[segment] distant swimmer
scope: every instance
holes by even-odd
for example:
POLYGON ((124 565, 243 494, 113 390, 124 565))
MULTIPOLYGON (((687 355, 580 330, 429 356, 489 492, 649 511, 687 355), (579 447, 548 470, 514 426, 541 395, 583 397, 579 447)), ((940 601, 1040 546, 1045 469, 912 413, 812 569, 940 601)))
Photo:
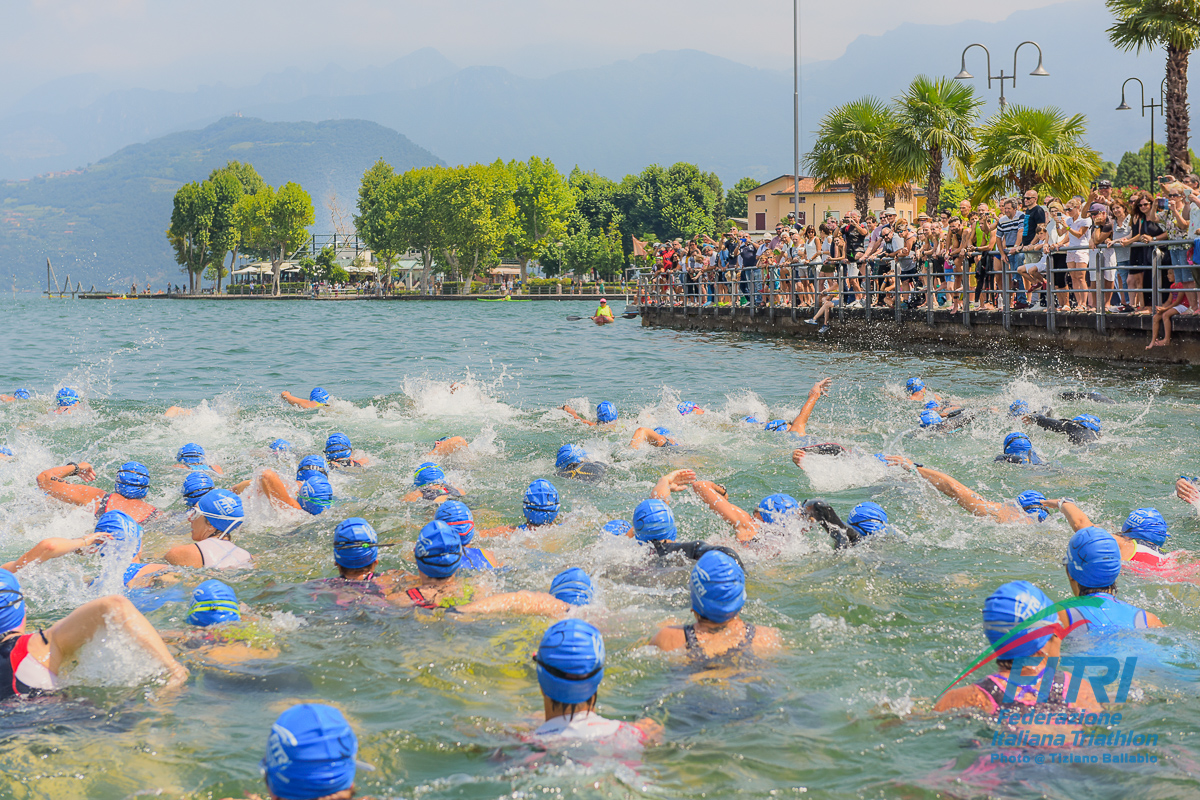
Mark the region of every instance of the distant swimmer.
POLYGON ((552 579, 548 592, 522 591, 500 593, 453 608, 456 613, 467 615, 486 615, 507 614, 564 617, 576 608, 588 605, 592 600, 594 589, 590 576, 583 570, 577 567, 571 567, 561 572, 552 579))
POLYGON ((1082 414, 1070 419, 1063 419, 1053 418, 1037 412, 1024 418, 1042 428, 1067 435, 1072 445, 1079 445, 1097 441, 1101 431, 1101 421, 1092 414, 1082 414))
POLYGON ((252 565, 252 556, 245 550, 233 544, 231 540, 232 533, 243 524, 245 515, 240 498, 232 492, 222 489, 212 489, 197 500, 196 504, 187 512, 193 543, 174 547, 167 551, 164 558, 169 564, 188 567, 221 569, 244 568, 252 565))
POLYGON ((589 483, 599 482, 604 476, 607 470, 607 466, 600 462, 593 460, 581 446, 572 444, 566 444, 561 447, 556 456, 556 475, 589 483))
POLYGON ((137 588, 151 585, 154 575, 171 569, 164 565, 145 564, 140 561, 144 529, 133 518, 121 511, 110 511, 98 517, 93 532, 75 539, 51 538, 42 540, 19 558, 0 567, 14 573, 29 565, 40 563, 71 554, 82 555, 98 555, 107 568, 110 563, 122 570, 122 582, 126 587, 137 588))
POLYGON ((689 582, 692 614, 696 617, 694 623, 682 625, 667 623, 654 636, 651 643, 663 651, 685 650, 688 656, 711 666, 714 659, 728 660, 747 655, 763 656, 779 650, 782 644, 779 629, 747 623, 739 617, 746 600, 745 573, 739 562, 722 552, 708 552, 701 556, 692 569, 689 582))
POLYGON ((954 409, 951 413, 944 415, 937 409, 927 408, 921 411, 919 418, 919 432, 938 434, 955 432, 967 426, 974 418, 976 414, 972 412, 963 413, 962 409, 954 409))
POLYGON ((414 502, 422 500, 440 503, 448 499, 462 497, 465 493, 448 482, 444 473, 440 466, 432 462, 426 462, 419 465, 413 476, 413 484, 414 488, 402 497, 403 502, 414 502))
POLYGON ((567 619, 555 623, 548 628, 542 638, 535 657, 537 679, 543 698, 544 723, 533 732, 532 738, 544 746, 564 746, 601 742, 619 749, 637 750, 659 739, 663 729, 661 725, 647 718, 631 723, 607 719, 596 713, 598 690, 605 674, 606 654, 602 634, 590 623, 577 619, 567 619))
POLYGON ((522 510, 526 522, 518 525, 506 525, 477 531, 479 536, 486 537, 507 535, 519 531, 532 531, 555 524, 561 504, 558 490, 549 480, 537 479, 530 484, 523 495, 522 510))
POLYGON ((0 701, 19 696, 28 697, 51 693, 60 688, 64 668, 76 659, 85 646, 101 632, 120 633, 134 641, 166 673, 168 687, 178 687, 186 681, 189 672, 175 660, 149 621, 123 596, 108 596, 87 602, 48 628, 26 633, 26 606, 20 583, 13 573, 0 568, 0 701))
POLYGON ((806 438, 804 444, 815 445, 819 442, 815 437, 807 436, 807 424, 820 397, 826 395, 832 382, 831 378, 824 378, 816 382, 809 391, 806 401, 797 415, 790 423, 783 419, 776 419, 765 423, 765 430, 769 432, 787 432, 806 438))
POLYGON ((298 397, 285 390, 280 395, 283 400, 292 405, 307 410, 311 410, 321 408, 329 405, 330 397, 327 391, 320 387, 316 387, 311 391, 308 399, 298 397))
POLYGON ((631 449, 638 449, 643 444, 649 444, 655 447, 672 447, 678 444, 672 437, 669 429, 660 426, 653 429, 638 427, 634 432, 629 445, 631 449))
MULTIPOLYGON (((1140 508, 1131 512, 1123 524, 1120 534, 1111 534, 1119 546, 1122 561, 1141 566, 1162 567, 1172 563, 1172 559, 1161 551, 1166 539, 1170 535, 1166 521, 1158 510, 1153 508, 1140 508)), ((1093 527, 1093 523, 1071 497, 1055 501, 1048 501, 1048 505, 1058 508, 1076 532, 1093 527)))
POLYGON ((449 436, 438 439, 431 450, 426 455, 427 458, 438 456, 444 457, 456 453, 469 447, 469 443, 463 436, 449 436))
POLYGON ((1069 401, 1085 400, 1105 404, 1116 404, 1116 401, 1100 392, 1094 391, 1083 392, 1077 391, 1063 391, 1058 394, 1061 399, 1069 401))
POLYGON ((470 546, 475 536, 475 528, 472 512, 463 502, 456 500, 447 500, 438 506, 434 519, 443 522, 459 535, 462 543, 463 568, 477 570, 493 570, 501 565, 492 551, 470 546))
POLYGON ((313 703, 295 705, 283 712, 271 726, 261 770, 271 800, 348 800, 355 796, 356 769, 362 764, 357 761, 358 743, 356 735, 340 710, 328 705, 313 703))
MULTIPOLYGON (((1021 580, 1003 584, 984 601, 982 613, 984 634, 991 645, 1000 647, 995 656, 995 671, 974 683, 955 687, 944 693, 933 708, 938 712, 959 709, 981 710, 989 715, 1023 716, 1027 714, 1045 717, 1057 714, 1070 715, 1074 710, 1092 713, 1104 712, 1091 689, 1091 682, 1059 667, 1047 669, 1047 660, 1060 657, 1063 628, 1050 617, 1034 622, 1028 632, 1009 638, 1013 630, 1053 604, 1043 591, 1029 582, 1021 580), (1021 677, 1039 677, 1031 685, 1023 680, 1019 686, 1009 687, 1015 659, 1038 659, 1040 663, 1022 667, 1021 677), (1053 674, 1050 686, 1039 686, 1040 677, 1053 674), (1070 695, 1076 695, 1075 701, 1066 701, 1070 695)), ((1049 730, 1052 734, 1069 733, 1081 727, 1047 724, 1034 730, 1049 730)))
POLYGON ((597 325, 601 325, 613 323, 614 319, 611 309, 608 305, 606 299, 601 298, 595 313, 591 318, 597 325))
POLYGON ((291 452, 293 448, 292 443, 288 440, 282 438, 278 438, 269 443, 269 450, 276 455, 285 455, 291 452))
POLYGON ((150 483, 147 466, 131 461, 123 464, 116 473, 114 492, 108 493, 97 487, 67 483, 64 478, 76 476, 89 483, 96 479, 96 473, 88 462, 69 462, 64 466, 50 468, 40 473, 36 479, 38 487, 51 496, 66 503, 89 507, 98 516, 110 510, 122 510, 141 524, 159 512, 156 508, 143 500, 147 495, 150 483))
POLYGON ((56 402, 55 413, 71 413, 75 406, 79 403, 81 399, 78 393, 74 390, 68 387, 63 387, 56 392, 55 400, 56 402))
POLYGON ((297 472, 297 480, 290 486, 272 469, 266 468, 254 479, 240 482, 233 487, 233 493, 241 494, 252 485, 275 505, 302 510, 314 516, 321 514, 334 504, 333 489, 326 476, 322 456, 309 456, 302 460, 297 472))
POLYGON ((1181 475, 1175 484, 1176 494, 1179 499, 1187 503, 1195 505, 1200 503, 1200 477, 1192 477, 1181 475))
POLYGON ((12 395, 0 394, 0 401, 5 402, 15 402, 19 400, 26 400, 31 399, 31 393, 26 388, 19 388, 14 390, 12 395))
POLYGON ((1030 523, 1044 521, 1048 515, 1046 508, 1048 501, 1042 493, 1032 490, 1023 491, 1014 501, 1006 502, 988 501, 947 474, 914 462, 904 456, 885 456, 888 465, 903 467, 908 470, 914 470, 940 492, 953 499, 964 509, 979 517, 990 517, 1002 523, 1030 523))
POLYGON ((1082 620, 1092 632, 1106 632, 1116 629, 1140 629, 1152 627, 1163 627, 1163 623, 1152 613, 1116 598, 1118 578, 1122 568, 1121 546, 1107 530, 1092 526, 1079 529, 1070 540, 1064 564, 1073 595, 1097 598, 1103 602, 1099 607, 1081 606, 1060 611, 1059 617, 1065 627, 1082 620))
POLYGON ((923 380, 918 377, 910 377, 906 382, 905 389, 909 400, 924 401, 928 399, 926 395, 935 400, 940 404, 942 402, 942 398, 931 390, 927 389, 923 380))
POLYGON ((368 457, 360 451, 355 451, 348 436, 340 432, 335 432, 328 437, 325 444, 324 452, 330 467, 347 468, 355 468, 368 466, 370 461, 368 457))
POLYGON ((477 587, 468 582, 460 572, 463 566, 461 537, 444 522, 434 520, 422 528, 413 551, 418 571, 417 575, 403 574, 388 580, 388 599, 395 604, 427 609, 448 608, 466 604, 490 594, 486 587, 477 587))
POLYGON ((693 414, 701 415, 707 412, 693 401, 685 401, 677 404, 677 411, 682 416, 687 416, 693 414))
POLYGON ((583 416, 568 405, 561 406, 561 409, 578 421, 590 426, 599 426, 610 425, 616 422, 618 418, 618 412, 616 407, 611 401, 603 401, 596 406, 596 422, 592 422, 583 416))
POLYGON ((628 536, 633 529, 632 523, 623 519, 615 519, 604 524, 601 529, 605 533, 615 536, 628 536))
POLYGON ((997 462, 1005 462, 1021 464, 1040 465, 1046 464, 1033 449, 1032 444, 1028 436, 1022 432, 1017 431, 1006 434, 1003 444, 1004 452, 993 459, 997 462))
POLYGON ((657 556, 664 557, 679 553, 694 561, 710 551, 724 552, 740 562, 740 557, 726 546, 710 545, 700 540, 682 542, 676 541, 678 533, 675 517, 667 501, 653 497, 640 502, 634 512, 632 525, 625 535, 630 536, 642 545, 649 545, 657 556))
POLYGON ((187 443, 180 448, 176 455, 177 465, 181 468, 197 471, 202 470, 210 470, 219 475, 224 475, 223 471, 219 465, 208 463, 204 448, 197 443, 187 443))

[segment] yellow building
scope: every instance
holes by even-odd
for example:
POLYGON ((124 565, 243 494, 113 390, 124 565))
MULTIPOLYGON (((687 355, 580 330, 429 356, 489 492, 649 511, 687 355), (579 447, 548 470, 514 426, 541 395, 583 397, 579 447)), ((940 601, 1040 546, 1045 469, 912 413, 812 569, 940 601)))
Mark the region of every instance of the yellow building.
MULTIPOLYGON (((795 178, 791 175, 782 175, 747 192, 748 213, 747 226, 751 232, 773 231, 776 224, 792 214, 794 198, 795 178)), ((836 184, 817 192, 813 178, 801 176, 799 183, 799 225, 817 225, 829 218, 839 219, 855 207, 855 197, 850 184, 836 184)), ((914 185, 911 197, 907 200, 897 196, 895 205, 898 215, 911 221, 925 206, 924 190, 914 185)), ((883 192, 878 190, 869 200, 869 210, 878 217, 884 208, 883 192)))

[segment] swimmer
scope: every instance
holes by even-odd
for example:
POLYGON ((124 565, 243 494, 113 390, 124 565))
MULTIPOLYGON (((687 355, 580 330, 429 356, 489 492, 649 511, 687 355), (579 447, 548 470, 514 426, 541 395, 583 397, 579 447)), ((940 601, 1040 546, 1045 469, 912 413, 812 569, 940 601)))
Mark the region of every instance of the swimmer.
POLYGON ((594 423, 584 417, 573 409, 567 404, 560 408, 578 421, 593 427, 604 425, 610 425, 616 422, 618 418, 618 413, 614 404, 608 401, 603 401, 597 405, 596 412, 597 422, 594 423))
POLYGON ((809 392, 805 403, 796 417, 789 423, 782 419, 771 420, 765 424, 765 431, 774 432, 784 431, 802 436, 806 435, 807 423, 820 397, 826 395, 832 382, 831 378, 824 378, 815 383, 809 392))
MULTIPOLYGON (((868 540, 875 535, 887 531, 889 527, 889 519, 885 510, 878 504, 872 501, 866 501, 855 506, 844 524, 833 514, 833 518, 824 526, 833 538, 835 549, 841 549, 859 544, 868 540)), ((806 512, 813 513, 809 509, 810 505, 821 501, 806 501, 804 505, 806 512)), ((826 505, 826 515, 832 514, 832 509, 826 505)), ((824 524, 826 520, 813 514, 817 518, 824 524)))
POLYGON ((1040 413, 1035 413, 1025 417, 1025 420, 1033 422, 1039 427, 1055 432, 1066 434, 1071 444, 1079 445, 1097 441, 1101 430, 1101 421, 1092 414, 1082 414, 1070 419, 1063 419, 1053 418, 1040 413))
POLYGON ((215 487, 213 479, 203 472, 191 472, 186 477, 180 490, 187 508, 193 507, 198 499, 215 487))
POLYGON ((1030 415, 1030 408, 1028 402, 1022 399, 1017 399, 1010 404, 1009 409, 1009 417, 1022 418, 1030 415))
MULTIPOLYGON (((1162 547, 1170 533, 1165 520, 1159 511, 1153 508, 1140 508, 1132 512, 1123 523, 1121 534, 1111 534, 1119 546, 1122 561, 1153 567, 1167 566, 1168 557, 1162 553, 1162 547)), ((1058 508, 1076 532, 1093 527, 1093 523, 1071 497, 1047 502, 1049 506, 1058 508)))
POLYGON ((489 550, 469 546, 474 539, 475 531, 472 512, 464 503, 456 500, 447 500, 438 506, 434 519, 443 522, 460 535, 463 551, 463 568, 478 570, 494 570, 500 565, 495 555, 489 550))
POLYGON ((701 415, 706 413, 704 409, 700 407, 695 403, 690 401, 685 401, 677 404, 677 411, 682 416, 686 416, 690 414, 694 414, 701 415))
POLYGON ((170 570, 166 565, 145 564, 140 561, 144 531, 141 525, 124 512, 114 510, 105 513, 97 519, 93 532, 75 539, 57 538, 44 539, 19 558, 0 567, 14 573, 27 566, 55 559, 69 554, 86 555, 96 554, 120 566, 128 562, 121 579, 127 588, 139 588, 151 585, 155 575, 170 570))
POLYGON ((906 382, 905 388, 909 400, 926 401, 926 392, 941 405, 943 399, 931 390, 927 389, 922 379, 918 377, 910 377, 906 382))
POLYGON ((12 395, 0 394, 0 401, 7 402, 15 402, 19 400, 26 400, 31 398, 31 393, 26 388, 19 388, 14 391, 12 395))
POLYGON ((239 482, 231 491, 240 495, 252 484, 277 507, 290 507, 317 516, 333 505, 333 489, 326 476, 323 456, 313 455, 304 458, 298 467, 296 479, 291 489, 274 470, 265 467, 256 479, 239 482))
POLYGON ((1017 431, 1007 434, 1003 442, 1004 452, 994 458, 994 461, 1022 464, 1041 465, 1045 463, 1033 449, 1032 444, 1028 436, 1022 432, 1017 431))
POLYGON ((694 481, 694 473, 691 473, 693 480, 689 481, 695 494, 712 510, 728 523, 734 526, 736 538, 742 543, 749 542, 759 534, 762 525, 785 524, 790 517, 799 517, 803 515, 800 504, 789 495, 781 493, 770 495, 762 500, 751 514, 729 502, 724 487, 709 481, 694 481))
POLYGON ((55 396, 56 406, 54 410, 55 413, 71 413, 74 407, 79 403, 81 398, 76 391, 68 387, 64 387, 59 389, 55 396))
POLYGON ((454 608, 457 613, 482 615, 501 614, 534 615, 561 618, 571 612, 573 608, 588 605, 593 597, 594 588, 590 577, 581 568, 573 567, 562 571, 553 578, 548 592, 522 591, 501 593, 454 608))
POLYGON ((1094 391, 1085 392, 1075 391, 1063 391, 1058 395, 1061 399, 1069 401, 1086 400, 1103 404, 1116 404, 1116 401, 1107 396, 1102 393, 1094 391))
POLYGON ((962 413, 962 409, 956 409, 948 415, 943 415, 940 410, 926 408, 920 413, 919 422, 919 431, 926 433, 950 433, 961 429, 971 422, 976 415, 972 413, 962 413))
POLYGON ((283 400, 292 405, 305 410, 311 410, 327 406, 329 405, 330 399, 329 394, 323 388, 317 387, 310 392, 310 397, 306 399, 298 397, 285 390, 280 395, 283 400))
POLYGON ((543 698, 544 723, 533 732, 533 736, 542 744, 567 744, 602 740, 631 749, 638 749, 657 740, 663 731, 662 725, 646 718, 632 724, 604 718, 595 712, 599 686, 604 676, 606 656, 603 639, 596 627, 580 619, 567 619, 555 623, 548 628, 542 638, 535 658, 537 679, 543 698))
POLYGON ((40 473, 36 479, 38 487, 51 496, 66 503, 88 507, 98 516, 110 510, 122 510, 140 523, 144 523, 159 511, 142 499, 147 496, 149 485, 149 474, 146 465, 131 461, 123 464, 117 471, 114 492, 108 493, 97 487, 68 483, 63 479, 78 475, 85 483, 96 480, 96 473, 88 462, 69 462, 64 466, 50 468, 40 473))
POLYGON ((1164 626, 1156 615, 1116 598, 1117 582, 1122 566, 1121 548, 1116 539, 1104 529, 1092 526, 1079 529, 1071 539, 1063 563, 1074 595, 1094 597, 1104 601, 1100 607, 1080 606, 1059 611, 1061 624, 1068 627, 1081 620, 1087 627, 1105 631, 1113 629, 1139 629, 1164 626))
POLYGON ((507 535, 517 531, 530 531, 556 524, 557 515, 561 505, 558 491, 552 483, 544 479, 538 479, 531 483, 524 494, 522 508, 526 522, 515 526, 501 526, 476 531, 480 537, 486 537, 507 535))
MULTIPOLYGON (((667 500, 652 497, 639 503, 633 515, 633 524, 626 534, 641 544, 649 544, 658 556, 665 557, 678 552, 694 561, 713 550, 725 553, 740 563, 740 557, 728 547, 711 545, 699 540, 677 543, 677 527, 675 518, 667 500)), ((681 483, 680 473, 691 473, 687 470, 681 470, 670 474, 659 481, 656 492, 661 492, 664 481, 672 481, 676 492, 686 487, 686 483, 681 483)))
MULTIPOLYGON (((996 671, 973 684, 951 688, 939 698, 934 708, 937 712, 959 709, 980 710, 991 716, 1003 712, 1069 714, 1072 708, 1091 713, 1104 712, 1092 690, 1090 681, 1077 679, 1062 667, 1052 668, 1052 687, 1039 687, 1037 682, 1017 688, 1012 701, 1004 701, 1015 659, 1038 659, 1039 663, 1022 667, 1021 676, 1040 676, 1047 668, 1047 660, 1060 657, 1062 628, 1051 620, 1041 620, 1027 631, 1043 634, 1023 642, 1024 634, 1005 642, 1003 652, 996 655, 996 671), (1066 700, 1070 690, 1078 689, 1077 699, 1069 705, 1066 700), (1046 699, 1038 701, 1039 688, 1045 691, 1046 699)), ((1024 580, 1003 584, 986 599, 982 611, 984 635, 994 647, 1017 626, 1053 604, 1038 587, 1024 580)), ((1066 733, 1076 729, 1060 725, 1047 725, 1044 729, 1052 733, 1066 733)))
POLYGON ((289 454, 293 448, 292 442, 282 438, 278 438, 269 443, 269 450, 273 453, 280 455, 289 454))
POLYGON ((180 687, 186 680, 189 672, 175 660, 151 624, 124 596, 107 596, 85 603, 48 628, 26 635, 26 605, 19 581, 13 573, 0 568, 0 701, 17 696, 34 696, 54 691, 60 687, 62 669, 74 660, 81 650, 102 631, 121 631, 150 655, 167 674, 167 687, 180 687))
POLYGON ((169 418, 175 418, 185 416, 190 416, 193 414, 193 410, 177 406, 170 406, 164 413, 164 417, 169 418))
POLYGON ((736 657, 744 654, 765 655, 778 651, 781 646, 780 632, 775 628, 753 625, 742 620, 739 615, 746 601, 745 574, 740 564, 725 553, 710 552, 703 555, 692 568, 689 582, 692 612, 696 618, 693 624, 679 625, 669 622, 663 625, 650 642, 664 652, 686 650, 690 657, 706 660, 721 657, 736 657))
POLYGON ((603 525, 601 529, 604 532, 616 536, 625 536, 630 535, 633 528, 632 523, 623 519, 616 519, 608 522, 603 525))
POLYGON ((169 564, 188 567, 222 569, 248 567, 252 565, 252 556, 245 550, 233 544, 231 540, 232 533, 244 522, 244 511, 240 498, 232 492, 222 489, 213 489, 199 498, 187 514, 191 530, 192 544, 180 545, 167 551, 163 559, 169 564))
POLYGON ((202 446, 194 443, 187 443, 180 448, 176 455, 177 467, 194 471, 205 470, 210 470, 219 475, 224 475, 223 471, 219 465, 207 463, 206 454, 202 446))
POLYGON ((964 509, 979 517, 990 517, 1001 523, 1031 523, 1044 521, 1048 515, 1045 507, 1050 503, 1042 493, 1032 490, 1022 492, 1014 501, 1002 503, 988 501, 947 474, 914 462, 904 456, 884 456, 890 466, 900 466, 909 471, 914 470, 940 492, 953 499, 964 509))
POLYGON ((262 776, 271 800, 351 800, 355 795, 356 767, 372 768, 357 761, 358 740, 340 710, 328 705, 312 703, 295 705, 283 712, 273 724, 267 743, 266 754, 261 763, 262 776))
POLYGON ((426 462, 419 465, 413 476, 414 489, 403 496, 401 501, 410 502, 425 500, 440 503, 450 498, 462 497, 465 493, 447 482, 445 474, 439 466, 432 462, 426 462))
POLYGON ((280 654, 280 650, 272 645, 274 637, 268 630, 243 616, 242 608, 233 589, 219 580, 209 579, 199 584, 193 591, 186 619, 187 624, 204 629, 198 632, 163 634, 164 638, 176 644, 190 654, 203 656, 204 660, 228 667, 248 661, 274 659, 280 654))
POLYGON ((15 458, 14 452, 9 448, 4 446, 0 446, 0 461, 9 460, 15 458))
POLYGON ((463 565, 461 536, 445 523, 435 519, 422 528, 413 551, 418 571, 417 575, 403 574, 396 577, 379 576, 382 583, 385 577, 389 601, 397 605, 427 609, 448 608, 466 604, 491 593, 484 587, 475 587, 466 582, 459 572, 463 565))
POLYGON ((614 322, 613 314, 605 298, 601 298, 595 313, 591 318, 594 323, 598 325, 602 325, 609 324, 614 322))
POLYGON ((425 456, 427 459, 438 455, 444 457, 468 448, 470 443, 462 436, 453 436, 451 437, 446 437, 436 440, 433 448, 425 456))
POLYGON ((349 468, 366 467, 371 460, 361 451, 355 452, 349 439, 344 433, 336 432, 327 437, 324 449, 324 454, 328 461, 330 467, 349 468))
POLYGON ((588 483, 595 483, 603 478, 607 468, 603 463, 591 459, 583 448, 578 445, 568 444, 561 446, 556 456, 556 475, 577 480, 588 483))
POLYGON ((342 521, 335 527, 333 548, 335 564, 338 568, 339 578, 346 581, 365 582, 373 582, 376 576, 379 548, 377 533, 365 519, 353 517, 342 521))
POLYGON ((675 446, 679 444, 671 437, 671 433, 667 428, 659 426, 653 429, 638 427, 634 432, 629 445, 631 449, 637 449, 643 444, 648 443, 656 447, 664 447, 675 446))

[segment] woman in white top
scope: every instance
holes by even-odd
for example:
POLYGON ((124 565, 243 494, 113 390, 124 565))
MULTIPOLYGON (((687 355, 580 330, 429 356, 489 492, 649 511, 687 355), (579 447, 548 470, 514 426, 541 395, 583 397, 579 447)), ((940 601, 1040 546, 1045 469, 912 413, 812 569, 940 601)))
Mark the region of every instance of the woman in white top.
POLYGON ((191 528, 192 544, 178 546, 169 550, 164 557, 167 563, 179 566, 217 568, 239 568, 251 566, 252 558, 250 554, 230 541, 232 532, 244 522, 244 511, 240 498, 232 492, 222 489, 213 489, 199 499, 187 515, 191 528))
POLYGON ((811 224, 805 229, 802 258, 806 265, 803 272, 807 279, 802 279, 800 283, 800 290, 802 294, 798 301, 801 307, 811 307, 815 305, 815 288, 816 270, 821 258, 822 246, 814 228, 811 224))
POLYGON ((1111 235, 1105 243, 1105 247, 1111 250, 1116 269, 1116 279, 1118 288, 1117 297, 1121 312, 1126 313, 1133 310, 1129 293, 1130 265, 1130 247, 1117 244, 1131 239, 1132 231, 1131 219, 1125 204, 1118 200, 1112 203, 1110 207, 1113 229, 1111 235))

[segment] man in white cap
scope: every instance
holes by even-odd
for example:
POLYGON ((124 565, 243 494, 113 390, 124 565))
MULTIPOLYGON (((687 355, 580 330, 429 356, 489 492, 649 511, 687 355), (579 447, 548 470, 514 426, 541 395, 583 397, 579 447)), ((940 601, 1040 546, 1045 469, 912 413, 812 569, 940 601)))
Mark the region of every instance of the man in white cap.
POLYGON ((614 318, 611 309, 608 305, 606 299, 601 298, 597 309, 594 316, 590 318, 598 325, 608 324, 614 322, 614 318))

